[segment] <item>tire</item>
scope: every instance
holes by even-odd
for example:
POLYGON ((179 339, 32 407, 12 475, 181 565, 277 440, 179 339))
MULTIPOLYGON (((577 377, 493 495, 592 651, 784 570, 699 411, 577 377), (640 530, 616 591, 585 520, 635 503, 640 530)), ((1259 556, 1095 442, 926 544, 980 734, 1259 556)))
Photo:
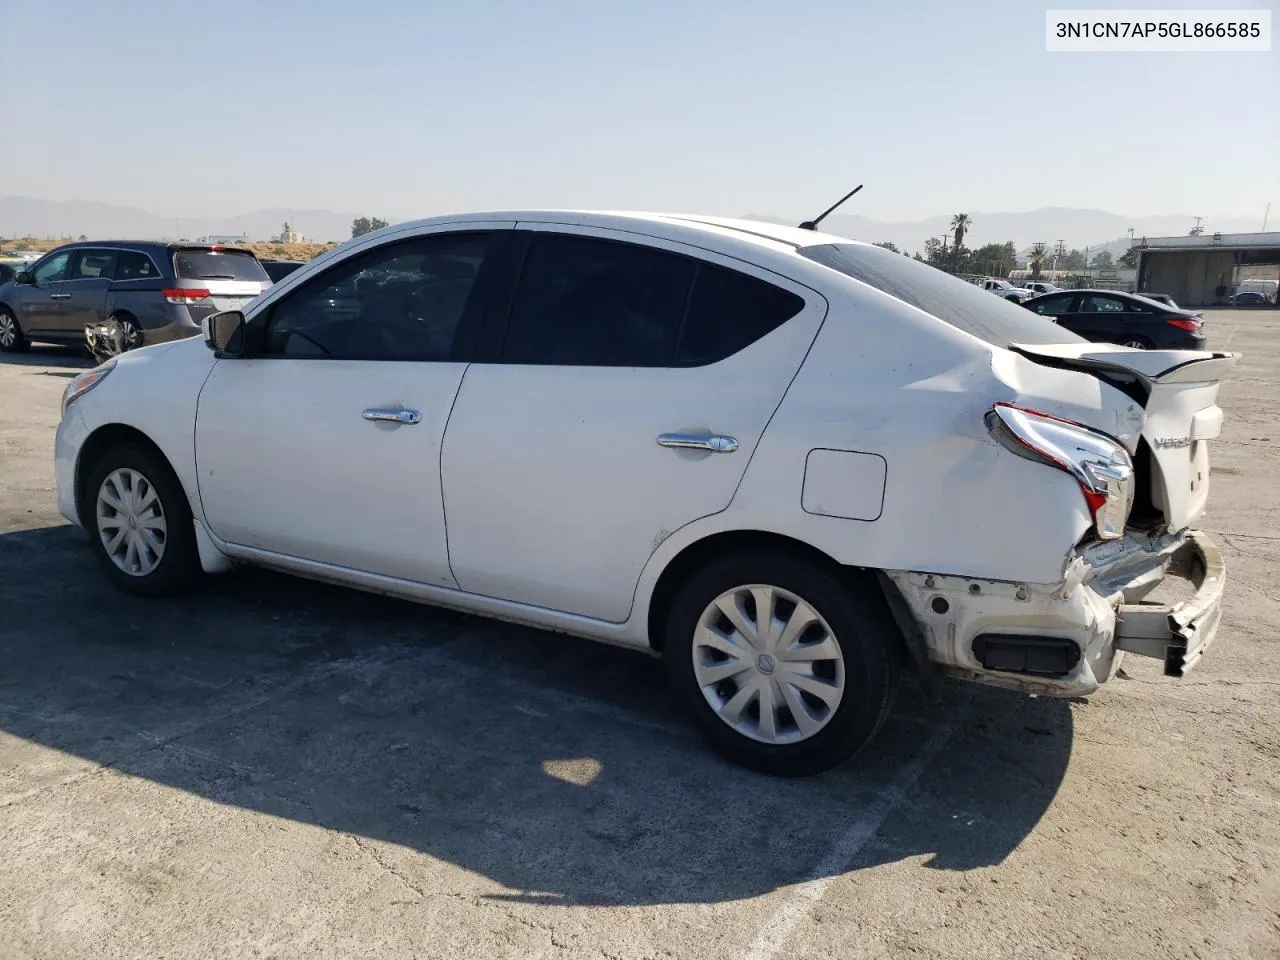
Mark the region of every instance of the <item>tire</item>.
POLYGON ((1144 350, 1152 348, 1152 344, 1144 338, 1134 336, 1121 341, 1121 345, 1144 350))
POLYGON ((194 524, 186 494, 171 467, 157 450, 139 443, 126 443, 108 450, 89 470, 80 505, 80 515, 90 537, 92 549, 109 580, 122 591, 145 597, 174 596, 186 591, 200 571, 194 524), (143 501, 144 508, 129 510, 131 489, 143 501), (103 490, 125 507, 117 511, 105 499, 103 490), (108 548, 111 540, 117 542, 114 550, 108 548))
POLYGON ((30 344, 12 312, 5 308, 0 306, 0 352, 11 353, 23 353, 29 350, 30 344))
POLYGON ((120 353, 139 348, 144 345, 143 331, 131 316, 124 314, 115 314, 108 319, 115 322, 119 326, 121 334, 120 340, 121 346, 120 353))
POLYGON ((664 657, 673 692, 710 744, 729 759, 757 771, 778 776, 802 776, 820 773, 849 759, 873 739, 888 714, 897 688, 902 646, 901 635, 879 587, 834 566, 783 550, 754 550, 723 557, 694 572, 677 592, 667 618, 664 657), (752 590, 773 590, 774 618, 792 619, 801 614, 797 600, 818 617, 813 626, 797 634, 804 644, 790 643, 790 659, 782 646, 761 648, 742 645, 743 630, 734 628, 715 606, 727 597, 749 628, 755 615, 749 596, 769 596, 752 590), (772 712, 773 737, 761 719, 761 690, 766 685, 774 702, 786 704, 772 712), (707 643, 712 633, 720 633, 713 645, 725 639, 747 655, 738 659, 707 643), (798 682, 824 694, 821 699, 785 681, 799 675, 798 682), (830 652, 828 641, 840 652, 837 659, 819 657, 819 647, 830 652), (719 711, 734 712, 735 699, 740 712, 737 727, 719 711), (797 723, 792 703, 806 712, 806 724, 797 723), (736 676, 715 682, 720 666, 726 674, 737 668, 736 676))

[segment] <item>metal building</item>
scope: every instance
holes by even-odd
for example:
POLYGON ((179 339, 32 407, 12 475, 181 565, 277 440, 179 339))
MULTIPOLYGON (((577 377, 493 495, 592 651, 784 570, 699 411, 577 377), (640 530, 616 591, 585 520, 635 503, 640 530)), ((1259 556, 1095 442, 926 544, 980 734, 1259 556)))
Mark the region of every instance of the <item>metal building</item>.
POLYGON ((1138 249, 1137 272, 1137 291, 1170 294, 1180 305, 1193 306, 1228 305, 1233 295, 1244 290, 1257 289, 1266 293, 1275 305, 1277 285, 1280 280, 1280 231, 1261 233, 1231 234, 1216 233, 1174 237, 1140 238, 1134 241, 1138 249))

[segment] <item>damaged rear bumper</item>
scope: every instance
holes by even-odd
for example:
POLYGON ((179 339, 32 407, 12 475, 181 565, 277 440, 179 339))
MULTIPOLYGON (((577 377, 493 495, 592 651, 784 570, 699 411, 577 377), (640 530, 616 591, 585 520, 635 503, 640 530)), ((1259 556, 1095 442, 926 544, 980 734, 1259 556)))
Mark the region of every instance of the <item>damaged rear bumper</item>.
POLYGON ((1115 643, 1117 649, 1163 660, 1165 676, 1182 677, 1196 665, 1215 638, 1219 627, 1225 582, 1225 566, 1221 553, 1213 542, 1200 532, 1191 532, 1170 557, 1167 573, 1190 580, 1195 588, 1194 596, 1182 602, 1173 604, 1123 603, 1118 607, 1115 643))
POLYGON ((1217 634, 1225 582, 1225 569, 1221 554, 1210 538, 1195 530, 1178 534, 1153 537, 1131 534, 1120 540, 1094 544, 1072 558, 1061 583, 1041 584, 995 581, 911 571, 884 571, 896 595, 890 598, 913 648, 946 675, 1048 696, 1085 696, 1114 675, 1124 651, 1162 659, 1167 676, 1182 676, 1195 666, 1217 634), (1168 576, 1188 580, 1194 595, 1177 603, 1150 603, 1144 599, 1168 576))

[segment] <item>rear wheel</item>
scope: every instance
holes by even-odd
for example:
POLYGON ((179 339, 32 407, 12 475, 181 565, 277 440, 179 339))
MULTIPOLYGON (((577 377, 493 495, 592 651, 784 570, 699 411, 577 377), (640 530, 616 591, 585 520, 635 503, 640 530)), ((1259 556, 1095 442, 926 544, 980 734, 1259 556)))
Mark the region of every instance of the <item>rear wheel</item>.
POLYGON ((125 314, 115 314, 110 319, 120 327, 120 353, 135 349, 143 345, 143 336, 142 331, 135 319, 125 314))
POLYGON ((106 452, 90 470, 79 514, 89 531, 93 550, 108 578, 120 589, 141 596, 167 596, 182 592, 200 571, 192 516, 186 495, 168 463, 156 450, 138 443, 127 443, 106 452))
POLYGON ((22 331, 15 316, 6 308, 0 306, 0 352, 17 353, 26 352, 30 345, 22 331))
POLYGON ((1137 349, 1151 349, 1151 343, 1145 339, 1140 337, 1130 337, 1122 341, 1122 345, 1137 349))
POLYGON ((840 568, 788 552, 758 551, 723 557, 693 574, 678 592, 669 614, 664 655, 673 689, 710 743, 730 759, 768 774, 792 776, 819 773, 848 759, 872 739, 889 711, 898 676, 900 639, 885 600, 876 586, 847 575, 840 568))

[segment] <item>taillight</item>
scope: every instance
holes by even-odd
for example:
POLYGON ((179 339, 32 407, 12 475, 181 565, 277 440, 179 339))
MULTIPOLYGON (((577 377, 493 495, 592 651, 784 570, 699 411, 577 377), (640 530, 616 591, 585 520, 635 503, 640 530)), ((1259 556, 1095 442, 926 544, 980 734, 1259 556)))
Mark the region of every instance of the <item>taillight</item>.
POLYGON ((1166 322, 1170 325, 1188 331, 1199 331, 1203 324, 1203 319, 1199 317, 1193 317, 1191 318, 1169 318, 1166 322))
POLYGON ((162 290, 162 296, 168 303, 184 305, 195 303, 209 297, 210 293, 207 289, 185 288, 167 288, 162 290))
POLYGON ((1098 538, 1106 540, 1123 537, 1134 494, 1134 470, 1128 451, 1118 442, 1106 435, 1078 423, 1007 403, 997 403, 987 415, 988 429, 1001 445, 1019 456, 1063 470, 1077 481, 1090 512, 1098 538))

